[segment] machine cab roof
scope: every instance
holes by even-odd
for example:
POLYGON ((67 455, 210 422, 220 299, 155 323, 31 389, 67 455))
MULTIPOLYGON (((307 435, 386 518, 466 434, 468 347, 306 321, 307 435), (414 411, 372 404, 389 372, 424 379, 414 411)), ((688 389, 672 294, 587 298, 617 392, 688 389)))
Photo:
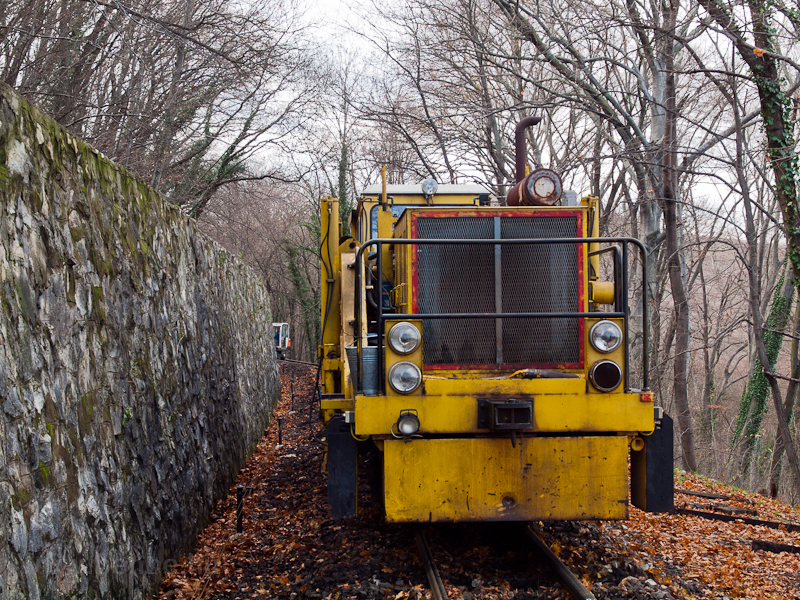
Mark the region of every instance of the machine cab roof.
MULTIPOLYGON (((434 196, 437 201, 448 199, 449 196, 458 196, 460 201, 465 201, 464 196, 468 196, 477 203, 479 197, 483 195, 488 197, 489 193, 487 189, 480 185, 472 184, 439 184, 434 196)), ((420 183, 411 185, 387 185, 387 195, 391 197, 397 196, 410 197, 414 196, 419 197, 414 199, 408 198, 416 203, 426 204, 420 183)), ((379 183, 365 188, 362 192, 362 200, 366 197, 374 197, 376 200, 382 194, 382 187, 379 183)))
MULTIPOLYGON (((491 198, 489 191, 484 186, 473 184, 437 184, 434 193, 426 196, 423 192, 423 184, 434 180, 426 180, 419 184, 386 185, 387 209, 391 210, 394 220, 398 220, 406 208, 432 206, 489 206, 491 198)), ((351 227, 353 231, 359 232, 358 237, 360 241, 378 236, 377 213, 382 194, 382 185, 376 184, 365 188, 362 192, 356 209, 353 213, 351 227), (369 229, 365 228, 366 222, 370 223, 369 229)))

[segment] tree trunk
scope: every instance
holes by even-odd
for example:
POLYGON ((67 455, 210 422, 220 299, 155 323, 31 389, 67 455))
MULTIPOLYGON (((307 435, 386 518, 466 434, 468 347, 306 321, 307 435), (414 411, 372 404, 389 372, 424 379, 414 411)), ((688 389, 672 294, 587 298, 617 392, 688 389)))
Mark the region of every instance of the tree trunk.
MULTIPOLYGON (((793 269, 796 284, 800 287, 800 212, 798 208, 797 187, 798 165, 791 125, 787 120, 790 102, 782 90, 777 62, 770 52, 774 50, 774 33, 771 7, 755 0, 749 0, 748 4, 756 50, 747 42, 747 35, 741 31, 732 14, 722 5, 713 0, 699 0, 712 19, 730 36, 740 56, 747 64, 758 89, 762 116, 766 134, 767 150, 775 180, 776 197, 781 208, 787 240, 787 253, 793 269)), ((800 494, 800 466, 775 378, 771 370, 764 369, 769 383, 778 420, 779 430, 786 446, 786 451, 795 479, 796 488, 800 494)), ((757 304, 751 297, 751 311, 755 310, 753 317, 753 331, 759 358, 764 366, 769 364, 757 304)), ((754 285, 752 278, 755 274, 751 272, 751 293, 754 285)), ((747 210, 752 210, 746 200, 747 210)), ((737 135, 737 144, 741 143, 737 135)))
POLYGON ((299 263, 300 248, 291 240, 287 238, 283 241, 288 263, 287 267, 293 288, 300 307, 304 331, 308 342, 309 360, 315 360, 316 348, 313 341, 320 339, 320 330, 319 301, 318 292, 312 289, 299 263))
MULTIPOLYGON (((777 379, 771 370, 763 369, 769 383, 772 392, 773 404, 777 414, 779 433, 786 443, 785 448, 795 479, 795 483, 798 493, 800 493, 800 465, 787 423, 787 418, 781 400, 780 392, 777 383, 777 379)), ((763 330, 761 326, 760 317, 756 311, 753 319, 754 323, 756 346, 759 358, 763 364, 768 364, 767 353, 763 337, 763 330)), ((755 308, 756 302, 751 297, 751 307, 755 308)))
POLYGON ((711 357, 711 329, 708 297, 704 269, 704 264, 700 264, 698 273, 701 285, 703 318, 701 331, 703 346, 704 383, 699 427, 701 437, 708 445, 713 444, 715 419, 714 413, 715 397, 715 389, 714 370, 711 357))
MULTIPOLYGON (((673 365, 673 390, 679 428, 683 468, 689 471, 697 471, 697 462, 695 452, 693 427, 688 397, 689 315, 689 309, 681 261, 682 250, 679 241, 678 194, 678 175, 676 169, 676 85, 671 37, 667 36, 663 52, 666 75, 665 90, 665 120, 663 164, 664 168, 664 181, 662 206, 666 235, 667 263, 675 315, 675 349, 673 365)), ((667 4, 665 12, 665 28, 674 33, 679 5, 678 0, 667 4)))
MULTIPOLYGON (((800 361, 799 357, 800 345, 798 338, 800 334, 800 302, 795 307, 795 314, 791 352, 791 362, 792 366, 791 377, 787 390, 784 402, 784 412, 787 419, 787 425, 791 422, 800 376, 800 361)), ((776 428, 775 443, 772 455, 768 490, 771 497, 777 498, 779 489, 781 470, 781 463, 785 449, 785 445, 779 424, 776 428)))
MULTIPOLYGON (((769 384, 764 374, 760 360, 756 359, 750 379, 745 389, 741 400, 737 422, 732 440, 734 444, 744 429, 743 445, 740 461, 740 473, 743 477, 749 472, 755 449, 758 445, 763 422, 767 409, 769 390, 769 384)), ((773 370, 784 338, 783 332, 789 319, 794 295, 795 283, 790 273, 788 278, 784 276, 780 278, 765 325, 764 340, 769 361, 769 371, 773 370)))

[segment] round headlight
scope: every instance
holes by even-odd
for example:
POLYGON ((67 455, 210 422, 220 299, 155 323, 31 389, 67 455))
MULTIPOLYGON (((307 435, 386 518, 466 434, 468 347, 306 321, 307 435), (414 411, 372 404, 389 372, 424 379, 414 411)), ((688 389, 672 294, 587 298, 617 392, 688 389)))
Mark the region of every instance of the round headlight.
POLYGON ((423 195, 428 197, 434 195, 438 189, 438 184, 435 179, 429 178, 422 181, 421 186, 422 191, 423 195))
POLYGON ((400 322, 391 327, 387 337, 389 345, 394 352, 404 355, 414 352, 420 346, 421 336, 419 330, 412 324, 408 322, 400 322))
POLYGON ((422 381, 422 374, 419 368, 415 364, 405 361, 394 364, 389 371, 388 378, 389 384, 396 393, 405 394, 411 393, 417 389, 422 381))
POLYGON ((401 435, 406 436, 412 435, 418 432, 420 427, 420 422, 418 416, 416 415, 416 411, 406 410, 401 412, 400 416, 397 422, 397 429, 401 435))
POLYGON ((592 345, 598 352, 607 353, 614 351, 619 347, 622 341, 622 331, 615 322, 604 320, 597 323, 591 328, 589 337, 592 345))
POLYGON ((622 373, 620 367, 614 362, 610 360, 602 360, 595 363, 591 368, 589 372, 589 378, 594 387, 603 392, 610 392, 617 388, 620 384, 622 379, 622 373))

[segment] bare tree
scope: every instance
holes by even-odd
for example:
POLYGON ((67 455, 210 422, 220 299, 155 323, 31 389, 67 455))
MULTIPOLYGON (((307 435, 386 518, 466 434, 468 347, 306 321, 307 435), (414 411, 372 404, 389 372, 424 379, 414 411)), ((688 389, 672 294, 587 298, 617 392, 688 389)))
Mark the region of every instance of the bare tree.
POLYGON ((12 0, 5 5, 0 28, 0 69, 3 79, 39 104, 62 124, 112 158, 137 173, 197 217, 218 188, 229 183, 258 179, 284 180, 286 176, 280 159, 264 160, 263 156, 291 149, 290 138, 305 127, 304 115, 313 98, 317 81, 298 14, 281 2, 264 0, 243 4, 225 0, 187 0, 114 2, 71 0, 12 0))
MULTIPOLYGON (((774 32, 777 24, 776 13, 780 13, 795 30, 800 22, 793 11, 779 3, 776 7, 749 0, 740 3, 747 13, 752 31, 747 32, 745 23, 738 19, 735 12, 714 0, 698 0, 704 9, 730 40, 741 58, 747 64, 757 89, 766 135, 767 150, 774 179, 775 196, 781 209, 788 246, 788 258, 794 272, 794 279, 800 286, 800 208, 798 196, 798 164, 792 127, 788 120, 790 112, 790 100, 781 84, 780 63, 790 63, 797 68, 787 56, 782 55, 774 32), (747 42, 748 32, 756 44, 747 42)), ((751 301, 754 339, 759 360, 771 390, 779 434, 795 478, 796 489, 800 494, 800 464, 790 432, 775 373, 765 343, 760 308, 755 301, 751 301)), ((752 293, 756 294, 755 264, 750 263, 752 293)), ((750 230, 750 216, 748 213, 748 239, 755 235, 750 230)))

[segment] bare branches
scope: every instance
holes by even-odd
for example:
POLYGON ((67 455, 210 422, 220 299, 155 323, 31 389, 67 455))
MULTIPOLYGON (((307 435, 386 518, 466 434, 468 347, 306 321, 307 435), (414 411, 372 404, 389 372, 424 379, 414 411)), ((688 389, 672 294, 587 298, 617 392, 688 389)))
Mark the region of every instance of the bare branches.
POLYGON ((276 168, 260 168, 254 158, 281 146, 302 128, 304 111, 309 108, 319 81, 296 13, 274 0, 260 0, 244 5, 225 0, 65 0, 12 0, 6 6, 8 27, 0 29, 0 66, 4 79, 32 98, 67 127, 113 159, 136 172, 177 203, 198 214, 212 192, 229 182, 276 176, 276 168))

